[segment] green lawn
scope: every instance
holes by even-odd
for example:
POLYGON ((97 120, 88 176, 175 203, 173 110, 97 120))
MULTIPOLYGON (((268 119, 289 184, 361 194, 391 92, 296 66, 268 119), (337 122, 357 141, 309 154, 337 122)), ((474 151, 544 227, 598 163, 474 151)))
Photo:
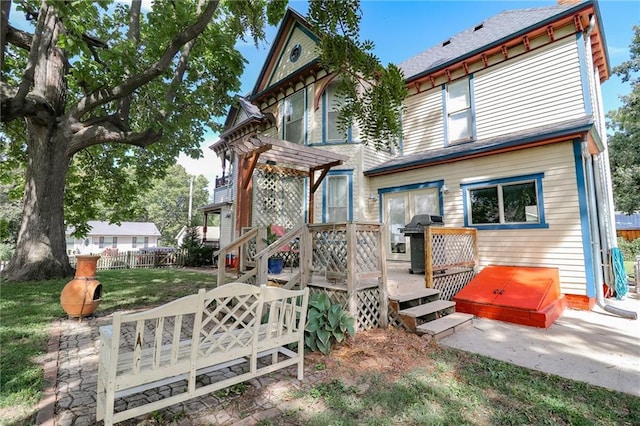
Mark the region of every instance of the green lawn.
MULTIPOLYGON (((395 381, 387 381, 376 375, 364 374, 356 384, 347 384, 339 377, 291 395, 309 406, 319 405, 323 408, 311 415, 289 411, 280 417, 263 421, 262 425, 280 424, 349 425, 443 424, 508 425, 534 424, 599 425, 640 425, 640 398, 540 373, 480 356, 435 347, 429 355, 436 367, 431 371, 414 370, 395 381)), ((44 282, 0 285, 0 425, 34 425, 35 412, 43 390, 42 369, 40 363, 48 338, 48 326, 53 320, 66 317, 59 304, 59 295, 67 280, 57 280, 44 282)), ((211 288, 215 282, 214 275, 173 269, 149 270, 100 271, 96 277, 104 285, 103 300, 98 309, 100 316, 118 309, 156 305, 193 292, 202 287, 211 288)))

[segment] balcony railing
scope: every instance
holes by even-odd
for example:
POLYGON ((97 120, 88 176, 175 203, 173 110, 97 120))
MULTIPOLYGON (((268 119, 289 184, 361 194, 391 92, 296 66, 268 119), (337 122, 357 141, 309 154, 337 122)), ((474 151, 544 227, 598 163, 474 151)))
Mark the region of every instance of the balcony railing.
POLYGON ((229 176, 223 176, 221 177, 216 177, 215 182, 215 188, 219 188, 228 186, 230 183, 230 181, 229 176))

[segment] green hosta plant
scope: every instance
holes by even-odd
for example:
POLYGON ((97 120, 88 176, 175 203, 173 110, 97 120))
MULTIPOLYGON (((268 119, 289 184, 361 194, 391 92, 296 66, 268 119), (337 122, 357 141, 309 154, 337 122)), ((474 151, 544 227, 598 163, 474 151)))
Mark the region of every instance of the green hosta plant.
POLYGON ((334 342, 340 342, 355 334, 354 319, 348 315, 339 304, 332 304, 328 297, 324 292, 310 296, 306 328, 305 331, 305 345, 312 351, 320 351, 325 354, 329 353, 334 342))

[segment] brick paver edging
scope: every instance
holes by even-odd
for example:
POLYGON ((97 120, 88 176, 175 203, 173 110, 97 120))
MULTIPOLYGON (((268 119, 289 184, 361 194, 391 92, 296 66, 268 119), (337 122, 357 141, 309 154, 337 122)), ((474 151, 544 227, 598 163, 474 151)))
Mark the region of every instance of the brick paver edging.
POLYGON ((40 426, 53 426, 54 422, 56 399, 56 390, 58 370, 58 363, 61 331, 60 320, 55 320, 50 327, 50 335, 47 348, 47 353, 44 360, 43 373, 43 379, 45 388, 43 397, 38 405, 38 412, 36 418, 36 424, 40 426))

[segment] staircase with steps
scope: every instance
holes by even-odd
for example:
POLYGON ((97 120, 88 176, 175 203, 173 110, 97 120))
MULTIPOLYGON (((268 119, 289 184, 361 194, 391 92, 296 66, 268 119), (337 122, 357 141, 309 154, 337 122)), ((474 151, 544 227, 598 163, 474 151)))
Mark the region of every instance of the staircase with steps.
POLYGON ((432 288, 424 288, 413 292, 390 297, 390 306, 400 317, 410 331, 420 335, 426 335, 433 339, 443 338, 471 325, 473 315, 464 313, 455 312, 455 302, 440 299, 440 291, 432 288))

